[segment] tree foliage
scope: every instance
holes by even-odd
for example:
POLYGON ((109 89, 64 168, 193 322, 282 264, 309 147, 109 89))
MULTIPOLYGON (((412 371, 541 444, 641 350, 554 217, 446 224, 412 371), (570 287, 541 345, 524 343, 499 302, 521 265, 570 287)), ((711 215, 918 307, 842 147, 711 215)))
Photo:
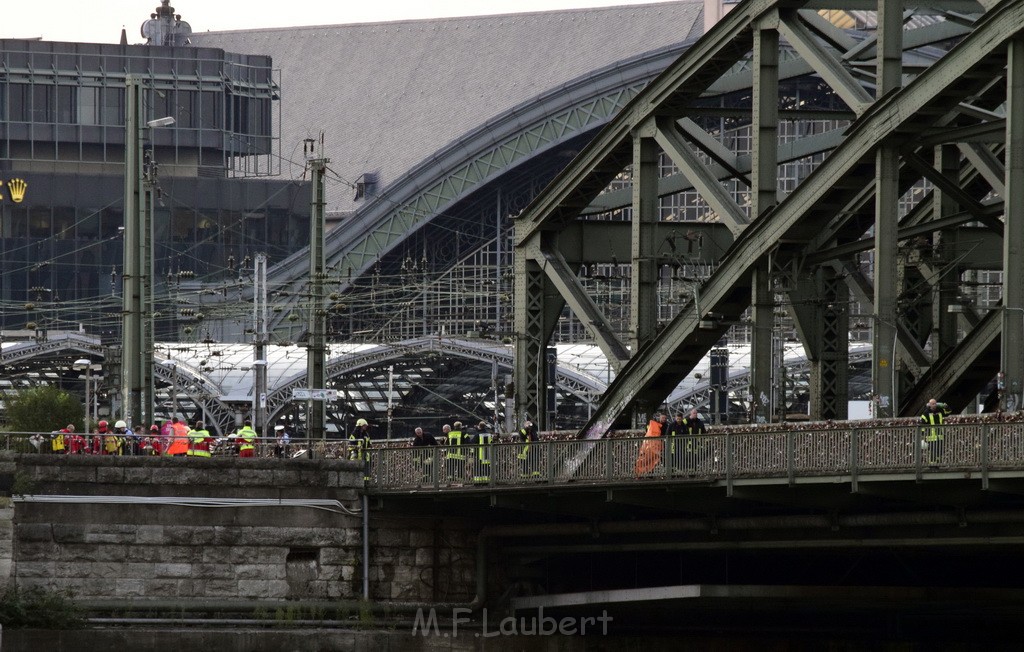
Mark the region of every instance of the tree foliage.
POLYGON ((75 424, 76 430, 81 431, 84 421, 84 408, 79 398, 65 391, 49 385, 20 390, 7 406, 7 415, 10 428, 16 432, 50 432, 63 428, 69 424, 75 424))

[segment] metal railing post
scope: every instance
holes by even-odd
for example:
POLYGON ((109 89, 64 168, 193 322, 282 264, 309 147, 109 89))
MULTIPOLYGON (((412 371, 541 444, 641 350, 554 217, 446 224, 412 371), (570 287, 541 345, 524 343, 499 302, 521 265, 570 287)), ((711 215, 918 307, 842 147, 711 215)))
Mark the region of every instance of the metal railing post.
POLYGON ((914 460, 916 481, 920 482, 922 479, 922 462, 923 452, 922 447, 925 440, 924 436, 924 432, 916 428, 914 428, 911 433, 911 440, 914 451, 914 460))
POLYGON ((726 433, 724 437, 725 439, 725 454, 726 476, 726 493, 729 498, 733 495, 732 474, 733 456, 732 433, 726 433))
POLYGON ((980 445, 982 489, 989 490, 989 443, 994 427, 989 428, 982 428, 980 434, 980 445))
POLYGON ((613 454, 614 450, 612 446, 613 439, 607 438, 602 438, 599 442, 601 443, 606 459, 606 478, 607 482, 611 483, 613 479, 613 454))
POLYGON ((794 438, 794 434, 792 430, 786 431, 786 462, 787 466, 788 482, 790 486, 795 485, 795 459, 794 438))
POLYGON ((850 466, 851 488, 851 493, 857 493, 858 489, 858 454, 858 430, 855 428, 850 430, 850 466))
POLYGON ((662 449, 661 462, 663 467, 662 471, 663 479, 668 480, 671 476, 671 460, 672 452, 667 435, 663 434, 660 438, 662 441, 662 449))
POLYGON ((492 435, 492 439, 488 442, 486 455, 489 462, 487 466, 488 478, 487 485, 491 487, 495 486, 495 478, 498 467, 498 453, 501 449, 501 444, 496 444, 494 439, 498 437, 496 433, 492 435))
POLYGON ((544 449, 545 457, 545 480, 549 483, 553 483, 553 467, 554 463, 553 458, 554 458, 553 451, 555 443, 554 440, 550 440, 542 443, 546 444, 544 449))

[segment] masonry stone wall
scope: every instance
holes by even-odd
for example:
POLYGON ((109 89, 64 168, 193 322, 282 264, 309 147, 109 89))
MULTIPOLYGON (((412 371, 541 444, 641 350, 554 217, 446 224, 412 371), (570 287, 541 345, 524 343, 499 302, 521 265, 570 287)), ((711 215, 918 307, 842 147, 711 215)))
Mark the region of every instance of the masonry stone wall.
MULTIPOLYGON (((31 502, 14 497, 13 506, 0 510, 0 576, 20 586, 70 591, 76 599, 127 601, 210 600, 217 601, 358 600, 362 589, 362 517, 322 508, 278 505, 201 507, 186 504, 189 498, 318 500, 333 499, 350 508, 360 509, 361 469, 357 463, 334 460, 256 460, 20 455, 0 463, 0 486, 12 487, 15 494, 56 496, 60 502, 31 502), (125 497, 139 497, 148 502, 115 503, 125 497)), ((475 537, 469 524, 456 520, 376 518, 371 512, 369 581, 372 599, 416 602, 472 599, 475 537)))

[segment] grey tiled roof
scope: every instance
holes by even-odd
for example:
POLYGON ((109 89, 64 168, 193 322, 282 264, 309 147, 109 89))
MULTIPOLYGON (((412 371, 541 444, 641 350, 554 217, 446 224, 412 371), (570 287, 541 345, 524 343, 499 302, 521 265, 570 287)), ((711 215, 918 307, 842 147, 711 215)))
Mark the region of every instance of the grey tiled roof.
MULTIPOLYGON (((443 147, 509 109, 597 69, 698 36, 702 30, 703 0, 687 0, 678 2, 492 16, 219 32, 194 33, 193 44, 247 54, 269 54, 282 75, 282 152, 287 176, 301 175, 302 139, 323 133, 331 170, 351 183, 364 172, 377 173, 381 189, 443 147)), ((327 186, 327 210, 340 211, 358 208, 351 189, 335 182, 327 186)))

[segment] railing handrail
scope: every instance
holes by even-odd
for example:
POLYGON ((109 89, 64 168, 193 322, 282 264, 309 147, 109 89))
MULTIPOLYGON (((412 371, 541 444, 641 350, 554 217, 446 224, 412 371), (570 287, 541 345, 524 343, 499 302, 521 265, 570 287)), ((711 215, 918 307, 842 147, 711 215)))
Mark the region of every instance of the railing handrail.
POLYGON ((731 430, 703 434, 654 437, 616 437, 593 440, 542 439, 527 446, 521 441, 464 442, 459 446, 415 447, 406 442, 374 447, 370 452, 369 486, 379 490, 417 489, 426 486, 440 490, 482 486, 511 486, 543 483, 558 484, 573 482, 606 483, 641 482, 652 480, 694 480, 722 482, 730 492, 735 482, 755 478, 785 478, 791 485, 801 478, 826 475, 848 477, 853 488, 868 475, 882 473, 914 473, 919 480, 926 472, 955 470, 981 473, 985 481, 993 469, 1024 469, 1024 422, 950 423, 935 425, 917 423, 875 425, 858 423, 853 426, 742 432, 731 430))
MULTIPOLYGON (((545 438, 527 445, 515 436, 495 437, 482 446, 476 439, 466 439, 458 449, 444 442, 435 447, 413 447, 411 439, 373 442, 366 452, 346 439, 255 437, 253 457, 278 458, 306 457, 359 460, 369 463, 368 486, 381 490, 399 490, 427 485, 440 490, 471 485, 502 486, 541 482, 553 483, 584 482, 615 483, 661 480, 695 480, 723 482, 730 492, 735 482, 758 477, 785 478, 791 485, 805 477, 827 475, 848 476, 852 487, 873 473, 912 472, 917 479, 934 470, 978 472, 985 485, 993 471, 1024 468, 1024 422, 1004 421, 997 422, 949 423, 933 426, 921 423, 835 423, 823 428, 798 427, 765 431, 712 430, 704 434, 654 438, 631 436, 590 440, 545 438), (421 467, 427 463, 435 464, 428 477, 421 467)), ((52 442, 57 433, 9 432, 0 437, 0 446, 17 452, 53 454, 52 442)), ((127 438, 114 454, 153 455, 141 443, 153 436, 166 443, 175 436, 142 433, 127 438)), ((211 451, 215 456, 240 454, 239 438, 217 437, 211 451)), ((96 433, 65 433, 85 436, 90 445, 78 453, 109 454, 105 446, 95 446, 96 433)), ((63 453, 75 453, 67 441, 63 453)))

